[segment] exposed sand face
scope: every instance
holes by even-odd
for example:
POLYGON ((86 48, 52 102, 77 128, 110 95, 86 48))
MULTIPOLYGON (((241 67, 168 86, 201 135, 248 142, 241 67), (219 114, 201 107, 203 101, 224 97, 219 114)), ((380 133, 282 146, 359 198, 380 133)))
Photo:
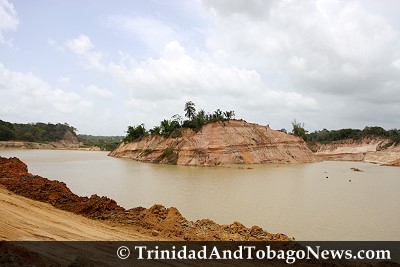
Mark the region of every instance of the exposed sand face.
POLYGON ((315 162, 319 160, 312 152, 301 138, 270 129, 269 126, 263 126, 253 123, 237 120, 231 120, 226 122, 215 122, 205 125, 199 132, 195 132, 190 129, 183 129, 180 136, 175 138, 173 137, 165 138, 161 136, 148 136, 137 142, 123 143, 115 150, 110 153, 109 156, 130 158, 136 160, 148 162, 201 166, 211 166, 229 164, 285 163, 300 163, 315 162))
POLYGON ((155 240, 153 236, 146 235, 134 230, 132 226, 126 227, 109 222, 94 220, 88 218, 55 208, 49 204, 29 199, 15 194, 7 190, 2 186, 0 186, 0 239, 9 241, 22 240, 56 240, 60 241, 65 240, 71 241, 90 240, 155 240))
POLYGON ((400 166, 400 146, 390 145, 391 143, 390 139, 374 138, 365 138, 359 141, 346 140, 330 143, 332 144, 316 144, 312 150, 316 151, 316 155, 326 160, 340 160, 361 161, 391 166, 400 166))

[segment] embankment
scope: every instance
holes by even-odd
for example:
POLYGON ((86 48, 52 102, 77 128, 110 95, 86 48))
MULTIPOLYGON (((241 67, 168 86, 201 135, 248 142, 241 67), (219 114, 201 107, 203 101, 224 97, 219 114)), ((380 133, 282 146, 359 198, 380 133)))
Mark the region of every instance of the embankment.
POLYGON ((77 150, 94 151, 98 151, 102 150, 98 147, 92 146, 94 147, 87 147, 80 143, 77 144, 73 143, 68 143, 60 141, 60 142, 38 143, 38 142, 16 141, 0 141, 0 150, 3 149, 33 149, 66 150, 77 150))
POLYGON ((135 142, 123 143, 116 149, 109 154, 110 156, 128 158, 140 161, 183 165, 212 166, 228 164, 237 164, 276 163, 300 163, 315 162, 319 160, 307 146, 301 138, 270 129, 269 126, 264 126, 239 120, 231 120, 224 122, 215 122, 205 125, 200 131, 196 132, 190 129, 184 129, 167 138, 160 135, 153 135, 146 137, 139 141, 135 142))
POLYGON ((360 140, 344 140, 326 144, 317 143, 312 145, 311 148, 317 156, 324 160, 337 160, 360 161, 380 164, 390 166, 400 166, 400 146, 393 145, 393 144, 390 140, 381 138, 364 138, 360 140))
POLYGON ((99 151, 101 148, 93 146, 91 147, 84 146, 82 142, 79 141, 75 134, 69 131, 66 131, 63 136, 63 138, 57 141, 49 142, 32 142, 16 140, 6 141, 0 141, 0 150, 3 149, 45 149, 66 150, 78 150, 99 151))

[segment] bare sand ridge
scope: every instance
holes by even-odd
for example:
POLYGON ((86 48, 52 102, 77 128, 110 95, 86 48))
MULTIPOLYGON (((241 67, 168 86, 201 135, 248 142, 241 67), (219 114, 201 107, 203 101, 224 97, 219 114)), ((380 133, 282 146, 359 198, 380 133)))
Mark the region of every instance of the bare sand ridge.
POLYGON ((248 164, 261 163, 298 163, 315 162, 319 160, 312 152, 301 138, 270 129, 269 126, 262 126, 254 123, 250 123, 240 120, 231 120, 224 122, 215 122, 204 125, 200 131, 196 132, 190 129, 184 129, 168 138, 159 135, 146 137, 137 142, 123 143, 115 150, 108 155, 112 156, 129 158, 140 161, 184 165, 213 166, 227 164, 240 164, 244 163, 248 164))

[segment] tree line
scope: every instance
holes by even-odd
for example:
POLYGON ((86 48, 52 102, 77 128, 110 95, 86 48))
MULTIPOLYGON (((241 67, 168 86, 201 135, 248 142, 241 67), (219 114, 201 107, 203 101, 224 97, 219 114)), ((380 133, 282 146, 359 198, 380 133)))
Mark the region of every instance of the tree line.
POLYGON ((81 142, 83 142, 84 146, 88 146, 91 147, 96 146, 100 148, 101 150, 110 151, 116 149, 123 139, 125 137, 121 136, 96 136, 83 134, 79 134, 77 139, 81 142))
POLYGON ((127 134, 123 141, 128 142, 137 141, 148 135, 161 135, 165 137, 178 137, 182 134, 180 130, 185 128, 189 128, 195 131, 199 131, 205 125, 211 122, 222 121, 227 121, 235 118, 235 111, 223 111, 219 109, 216 110, 212 113, 207 113, 202 109, 197 112, 195 105, 192 101, 187 101, 184 107, 185 117, 188 119, 184 119, 178 113, 170 118, 172 119, 165 119, 161 121, 159 125, 155 126, 149 130, 146 129, 144 124, 133 126, 128 126, 127 134))
POLYGON ((395 129, 385 130, 384 128, 377 126, 368 126, 361 130, 359 129, 346 128, 337 130, 329 130, 325 129, 309 133, 304 127, 304 123, 300 123, 295 120, 292 123, 293 128, 292 133, 294 135, 299 136, 307 142, 332 143, 331 142, 343 140, 360 140, 367 137, 380 137, 388 139, 394 144, 400 144, 400 129, 395 129))
POLYGON ((18 140, 22 141, 37 142, 52 142, 62 140, 66 132, 69 131, 76 136, 76 131, 77 129, 71 126, 66 123, 63 124, 59 123, 55 124, 49 123, 30 123, 26 124, 18 123, 12 123, 0 120, 0 141, 18 140))

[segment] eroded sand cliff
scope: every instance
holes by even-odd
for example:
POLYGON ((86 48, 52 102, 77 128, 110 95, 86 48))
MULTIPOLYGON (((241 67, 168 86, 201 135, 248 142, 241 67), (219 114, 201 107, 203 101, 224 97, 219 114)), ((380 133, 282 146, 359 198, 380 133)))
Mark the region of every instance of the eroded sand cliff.
POLYGON ((325 160, 338 160, 361 161, 375 163, 390 166, 400 166, 400 146, 393 145, 391 141, 387 139, 377 138, 366 138, 357 141, 351 140, 347 140, 335 142, 328 144, 316 144, 312 146, 312 150, 315 151, 316 155, 325 160))
POLYGON ((318 161, 318 159, 306 145, 304 141, 300 138, 270 129, 268 126, 264 126, 239 120, 232 120, 225 122, 216 122, 205 125, 200 131, 196 132, 190 129, 185 129, 176 137, 165 138, 159 135, 146 137, 137 142, 123 143, 115 150, 108 154, 111 156, 129 158, 136 160, 148 162, 184 165, 213 166, 227 164, 240 164, 244 163, 248 164, 261 163, 305 163, 318 161))

